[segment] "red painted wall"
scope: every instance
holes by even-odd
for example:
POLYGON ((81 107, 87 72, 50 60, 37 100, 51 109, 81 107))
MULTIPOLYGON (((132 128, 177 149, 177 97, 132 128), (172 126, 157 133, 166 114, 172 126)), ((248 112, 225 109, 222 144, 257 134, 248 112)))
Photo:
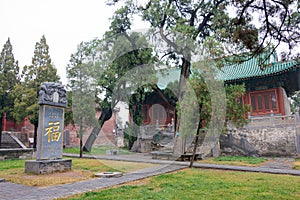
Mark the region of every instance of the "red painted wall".
MULTIPOLYGON (((114 113, 110 119, 104 123, 104 124, 94 144, 95 145, 109 145, 114 143, 114 131, 116 128, 116 114, 114 113)), ((79 146, 79 143, 80 139, 77 134, 78 134, 76 127, 75 127, 71 125, 67 125, 66 127, 65 125, 65 130, 69 130, 70 132, 70 146, 79 146)), ((89 136, 93 128, 93 127, 89 128, 88 128, 83 135, 83 141, 85 144, 85 142, 89 136)), ((101 112, 96 113, 96 115, 97 119, 100 116, 101 112)))
POLYGON ((4 116, 2 120, 2 131, 22 132, 33 132, 34 128, 34 127, 30 122, 28 118, 25 118, 23 122, 18 123, 12 120, 8 120, 7 121, 6 116, 4 113, 4 116))

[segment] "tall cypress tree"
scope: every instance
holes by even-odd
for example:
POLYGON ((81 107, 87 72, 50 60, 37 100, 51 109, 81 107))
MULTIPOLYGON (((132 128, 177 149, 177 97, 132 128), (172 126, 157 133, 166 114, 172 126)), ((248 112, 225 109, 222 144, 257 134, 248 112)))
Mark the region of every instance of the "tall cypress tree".
POLYGON ((24 68, 22 72, 22 74, 24 77, 24 82, 26 86, 31 86, 37 90, 35 91, 38 91, 41 83, 48 81, 48 82, 53 81, 57 81, 59 80, 59 76, 57 74, 57 70, 52 63, 51 60, 49 53, 49 47, 46 41, 46 39, 44 35, 43 35, 39 43, 38 41, 35 46, 34 55, 32 59, 32 65, 26 66, 24 68))
POLYGON ((17 121, 22 121, 25 117, 29 117, 30 122, 34 125, 34 149, 36 146, 37 135, 38 119, 38 112, 39 108, 38 101, 38 95, 40 88, 41 83, 46 82, 55 82, 59 81, 59 77, 57 74, 57 69, 53 65, 49 53, 49 47, 47 43, 44 34, 40 41, 36 43, 34 53, 32 60, 32 65, 24 66, 22 73, 22 77, 24 78, 24 82, 19 85, 15 88, 15 93, 16 97, 14 110, 15 109, 14 115, 17 121))
POLYGON ((93 78, 94 72, 93 67, 93 62, 86 56, 89 51, 89 47, 93 42, 81 42, 77 49, 77 52, 71 55, 70 63, 67 67, 67 76, 69 80, 68 86, 72 89, 72 119, 74 123, 78 126, 77 133, 79 137, 80 141, 80 150, 79 155, 81 159, 83 152, 83 135, 89 127, 93 127, 97 126, 96 112, 95 105, 95 93, 94 88, 95 84, 93 78))
POLYGON ((0 146, 1 148, 2 127, 2 123, 3 117, 5 113, 8 118, 10 119, 13 106, 13 102, 14 102, 13 98, 12 93, 14 87, 19 81, 19 70, 18 61, 15 60, 14 57, 12 50, 13 50, 9 37, 7 41, 4 45, 1 53, 0 60, 0 146))

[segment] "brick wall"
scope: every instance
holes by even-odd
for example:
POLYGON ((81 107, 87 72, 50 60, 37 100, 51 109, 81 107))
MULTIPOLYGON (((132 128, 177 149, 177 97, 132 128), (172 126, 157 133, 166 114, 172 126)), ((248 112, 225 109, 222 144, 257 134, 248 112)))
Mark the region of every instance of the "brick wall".
MULTIPOLYGON (((116 114, 113 114, 111 118, 107 121, 104 124, 94 144, 95 145, 108 145, 114 143, 114 133, 113 133, 116 128, 116 114)), ((79 138, 77 134, 76 127, 72 126, 73 125, 69 125, 65 127, 65 130, 69 130, 70 132, 70 146, 74 147, 75 146, 79 146, 79 138)), ((83 143, 85 143, 85 142, 89 136, 93 128, 91 127, 92 128, 88 128, 83 135, 83 143)), ((96 117, 99 117, 101 113, 99 112, 98 112, 96 117)))

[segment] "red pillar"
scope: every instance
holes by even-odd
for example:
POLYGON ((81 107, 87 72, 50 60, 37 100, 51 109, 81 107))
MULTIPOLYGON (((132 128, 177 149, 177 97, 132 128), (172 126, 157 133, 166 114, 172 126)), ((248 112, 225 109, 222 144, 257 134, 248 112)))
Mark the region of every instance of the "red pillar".
POLYGON ((3 126, 2 131, 6 131, 7 127, 5 126, 7 126, 6 113, 4 113, 3 118, 3 126))
POLYGON ((282 89, 280 86, 278 89, 277 87, 278 99, 279 112, 282 116, 285 115, 284 102, 283 96, 282 89))

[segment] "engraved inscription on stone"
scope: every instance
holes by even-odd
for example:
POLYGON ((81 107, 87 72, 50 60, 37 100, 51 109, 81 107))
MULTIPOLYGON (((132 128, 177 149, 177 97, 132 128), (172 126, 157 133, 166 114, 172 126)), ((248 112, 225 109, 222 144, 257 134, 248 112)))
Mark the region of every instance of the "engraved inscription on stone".
POLYGON ((39 124, 39 132, 42 132, 38 135, 38 139, 37 158, 38 160, 62 158, 63 137, 62 132, 63 134, 63 122, 64 108, 45 105, 42 105, 42 107, 40 111, 41 119, 40 117, 42 123, 39 124))

